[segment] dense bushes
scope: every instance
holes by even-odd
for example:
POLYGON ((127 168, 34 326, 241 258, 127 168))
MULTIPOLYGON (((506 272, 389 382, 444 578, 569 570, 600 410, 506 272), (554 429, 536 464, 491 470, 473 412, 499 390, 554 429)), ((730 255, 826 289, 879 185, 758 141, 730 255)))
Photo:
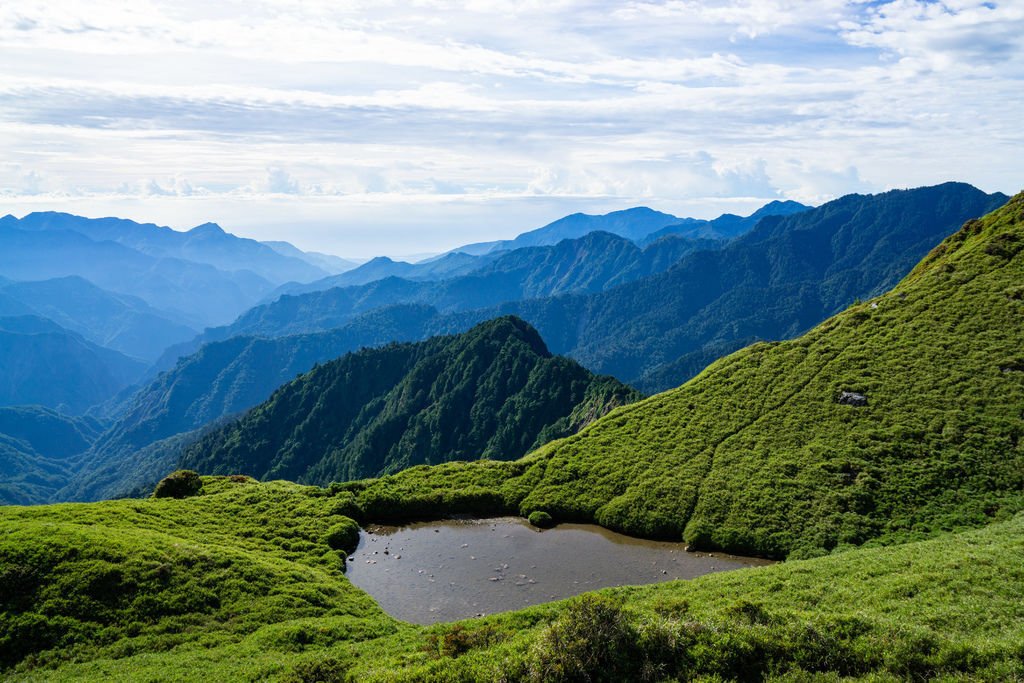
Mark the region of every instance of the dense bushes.
POLYGON ((328 531, 325 537, 326 544, 333 549, 343 551, 347 553, 353 552, 358 544, 359 538, 359 527, 357 523, 349 518, 343 517, 341 521, 332 526, 328 531))
POLYGON ((540 637, 531 655, 528 666, 529 679, 538 683, 601 682, 616 683, 627 680, 639 680, 644 665, 638 656, 636 629, 618 605, 607 598, 593 595, 585 595, 572 601, 565 609, 562 614, 540 637))
POLYGON ((157 485, 152 493, 154 498, 184 498, 197 495, 202 491, 203 483, 198 473, 192 470, 178 470, 163 478, 157 485))
POLYGON ((540 528, 548 528, 554 525, 554 520, 549 513, 542 511, 535 511, 529 514, 528 519, 529 523, 534 526, 540 528))

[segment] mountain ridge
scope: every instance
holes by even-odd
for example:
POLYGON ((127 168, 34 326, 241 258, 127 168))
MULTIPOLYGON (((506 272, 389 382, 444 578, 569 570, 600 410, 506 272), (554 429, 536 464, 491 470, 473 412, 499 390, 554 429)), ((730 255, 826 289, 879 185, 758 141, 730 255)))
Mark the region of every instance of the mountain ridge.
POLYGON ((639 397, 636 393, 611 378, 595 377, 570 360, 553 356, 535 330, 519 319, 507 317, 487 321, 462 334, 357 351, 319 366, 278 389, 267 401, 255 407, 236 421, 206 436, 185 451, 180 466, 209 474, 244 473, 259 479, 283 479, 320 484, 379 475, 417 465, 476 458, 512 460, 543 442, 578 431, 587 421, 574 422, 570 417, 579 414, 591 419, 639 397))

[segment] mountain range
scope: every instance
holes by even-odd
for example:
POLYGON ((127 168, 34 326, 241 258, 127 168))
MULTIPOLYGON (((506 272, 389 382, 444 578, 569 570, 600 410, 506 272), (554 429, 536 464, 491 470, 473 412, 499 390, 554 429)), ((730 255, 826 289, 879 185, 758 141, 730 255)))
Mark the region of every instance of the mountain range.
MULTIPOLYGON (((46 498, 89 499, 123 494, 149 482, 140 472, 157 470, 180 458, 191 443, 227 419, 268 399, 277 387, 315 366, 364 347, 462 332, 488 319, 511 313, 536 328, 554 353, 568 353, 588 367, 633 381, 649 392, 677 385, 720 356, 755 340, 792 337, 858 297, 868 297, 898 280, 929 247, 964 221, 1005 201, 1005 195, 987 195, 967 185, 953 184, 873 196, 852 195, 814 209, 781 205, 766 207, 757 226, 730 240, 667 234, 644 247, 612 233, 596 232, 548 246, 522 248, 481 257, 449 256, 455 269, 473 260, 475 270, 468 275, 416 281, 390 277, 360 286, 281 296, 278 301, 254 308, 228 327, 211 329, 188 342, 172 346, 133 390, 126 387, 142 377, 141 368, 128 358, 125 372, 109 377, 111 357, 93 339, 134 351, 173 339, 158 310, 136 298, 105 291, 73 277, 33 283, 0 281, 0 312, 46 314, 83 331, 66 354, 63 346, 19 357, 31 376, 37 366, 45 378, 50 353, 64 354, 61 363, 71 362, 70 382, 19 382, 6 399, 7 404, 38 403, 78 414, 89 407, 110 425, 61 475, 48 478, 46 498), (129 346, 132 330, 158 340, 129 346), (72 392, 81 392, 82 401, 68 402, 72 392), (96 345, 83 354, 80 343, 96 345)), ((728 224, 734 217, 715 219, 728 224)))
POLYGON ((139 467, 134 458, 164 463, 180 454, 181 439, 157 457, 148 449, 152 444, 190 432, 264 402, 277 387, 314 366, 359 348, 460 332, 495 316, 513 313, 536 327, 553 352, 569 354, 618 377, 634 378, 648 392, 679 384, 722 355, 761 338, 793 336, 858 297, 868 297, 900 279, 929 248, 963 222, 1006 200, 1004 195, 988 195, 964 184, 947 185, 868 196, 853 195, 802 213, 768 220, 745 236, 727 243, 668 236, 643 249, 609 233, 594 233, 550 247, 527 248, 502 254, 480 274, 430 283, 388 279, 365 286, 293 296, 253 309, 228 328, 207 331, 207 336, 223 337, 179 358, 176 348, 162 360, 171 368, 154 377, 110 412, 114 423, 83 458, 77 472, 58 494, 60 499, 92 499, 122 494, 140 483, 132 475, 139 467), (516 292, 567 289, 562 295, 451 314, 423 304, 386 305, 412 292, 444 293, 449 306, 462 294, 476 298, 487 295, 483 283, 495 283, 506 277, 516 292), (579 294, 589 286, 597 293, 579 294))
POLYGON ((283 294, 298 294, 340 287, 358 286, 390 277, 416 281, 431 281, 449 279, 464 275, 481 274, 485 270, 508 271, 508 263, 497 263, 508 251, 518 254, 512 261, 523 258, 524 250, 531 249, 533 254, 542 253, 530 248, 548 247, 585 238, 595 233, 610 233, 644 248, 669 235, 689 238, 692 244, 707 248, 741 234, 754 227, 762 218, 772 215, 787 215, 811 208, 793 201, 771 201, 747 217, 725 214, 713 220, 678 218, 643 206, 601 215, 572 214, 540 228, 520 234, 516 239, 466 245, 441 255, 415 263, 396 261, 386 257, 378 257, 345 273, 306 284, 287 283, 266 297, 266 303, 271 303, 283 294))
POLYGON ((205 223, 186 231, 179 231, 153 224, 141 224, 134 221, 117 218, 91 219, 64 213, 52 212, 35 212, 18 219, 10 215, 0 218, 0 231, 9 230, 59 235, 68 232, 79 233, 94 242, 113 242, 143 254, 159 259, 173 259, 210 265, 223 272, 248 271, 269 282, 281 282, 290 280, 307 281, 329 274, 325 269, 311 264, 302 255, 282 253, 289 251, 280 242, 276 248, 251 239, 241 238, 226 232, 215 223, 205 223))
POLYGON ((141 378, 147 364, 92 343, 76 333, 61 327, 48 319, 29 315, 0 318, 0 406, 34 404, 55 408, 77 415, 96 404, 108 399, 141 378))
POLYGON ((241 335, 282 336, 336 328, 363 312, 400 303, 421 303, 438 308, 438 316, 427 328, 430 333, 457 332, 499 315, 515 315, 535 326, 555 353, 569 355, 595 371, 615 376, 651 392, 678 385, 716 357, 759 339, 790 338, 852 302, 890 288, 936 243, 969 219, 983 214, 1007 201, 1005 194, 988 195, 966 184, 949 183, 939 186, 871 195, 851 195, 797 214, 764 217, 756 228, 727 243, 668 236, 641 250, 625 239, 599 232, 550 246, 509 251, 477 273, 437 282, 419 282, 390 278, 364 285, 282 297, 275 302, 253 308, 229 326, 209 330, 188 344, 171 348, 156 366, 164 369, 205 342, 241 335))
POLYGON ((596 377, 571 360, 552 356, 535 330, 516 318, 507 317, 489 321, 459 335, 363 350, 319 366, 280 388, 265 402, 247 412, 241 419, 209 434, 187 449, 180 465, 209 474, 243 473, 262 479, 281 479, 320 484, 387 474, 416 465, 482 458, 512 460, 548 441, 573 434, 613 408, 636 400, 640 395, 610 377, 596 377))
POLYGON ((549 246, 567 239, 576 239, 595 231, 607 232, 620 236, 644 246, 670 234, 688 237, 720 240, 735 237, 752 228, 763 218, 770 215, 787 215, 811 208, 794 201, 775 201, 768 203, 747 217, 725 214, 713 220, 678 217, 644 207, 636 207, 601 215, 574 213, 537 229, 523 233, 513 239, 469 244, 456 248, 454 252, 473 255, 482 255, 526 247, 549 246))
POLYGON ((96 344, 144 361, 153 362, 168 347, 192 338, 198 333, 195 329, 177 321, 174 316, 154 308, 138 297, 106 291, 79 276, 67 276, 48 280, 24 282, 0 281, 0 317, 15 315, 33 315, 48 319, 96 344))
POLYGON ((92 219, 60 213, 31 213, 20 219, 10 215, 0 218, 0 276, 13 280, 34 281, 78 276, 109 292, 137 297, 177 323, 196 328, 226 323, 255 303, 281 283, 293 280, 308 281, 330 275, 325 269, 255 241, 228 234, 214 224, 203 224, 187 232, 115 218, 92 219))
MULTIPOLYGON (((0 671, 14 679, 237 679, 410 681, 481 680, 1015 680, 1024 675, 1021 650, 1024 532, 1024 357, 1024 193, 980 219, 971 219, 933 248, 889 289, 864 297, 795 339, 758 343, 718 360, 680 387, 613 410, 572 436, 550 442, 515 461, 450 462, 321 488, 235 476, 198 478, 190 496, 0 509, 0 638, 0 671), (686 540, 692 550, 722 549, 788 559, 780 564, 655 585, 622 587, 522 610, 426 627, 398 622, 343 576, 347 551, 359 524, 460 514, 484 516, 546 512, 555 522, 590 521, 635 535, 686 540)), ((317 428, 331 429, 328 404, 352 414, 353 407, 333 400, 339 378, 360 363, 386 357, 394 345, 326 365, 283 389, 271 402, 220 432, 196 452, 240 458, 251 452, 278 458, 324 444, 304 440, 299 415, 309 407, 317 428)), ((883 219, 852 199, 833 208, 834 227, 804 234, 780 223, 763 228, 792 247, 853 248, 862 232, 842 229, 857 214, 866 226, 883 219)), ((424 371, 423 391, 462 377, 477 356, 473 351, 444 376, 424 371)), ((891 225, 915 226, 905 195, 888 195, 891 225)), ((509 336, 539 353, 537 333, 508 317, 494 324, 519 330, 509 336)), ((930 191, 932 216, 957 212, 963 203, 930 191)), ((771 261, 798 273, 811 267, 782 248, 771 261)), ((891 243, 913 245, 914 229, 891 243)), ((416 409, 376 415, 416 415, 416 409)))

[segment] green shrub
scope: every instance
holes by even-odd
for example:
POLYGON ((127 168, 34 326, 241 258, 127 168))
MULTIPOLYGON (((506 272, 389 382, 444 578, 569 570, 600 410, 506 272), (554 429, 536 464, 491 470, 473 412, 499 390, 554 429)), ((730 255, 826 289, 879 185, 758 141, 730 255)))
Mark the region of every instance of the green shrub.
POLYGON ((554 525, 554 521, 550 514, 546 512, 537 510, 531 513, 528 517, 529 524, 539 528, 548 528, 554 525))
POLYGON ((456 624, 437 633, 428 634, 424 650, 439 657, 447 657, 454 658, 476 648, 487 647, 504 640, 509 636, 500 632, 494 625, 488 624, 474 629, 468 628, 462 624, 456 624))
POLYGON ((329 529, 325 537, 326 544, 333 549, 349 553, 355 550, 359 540, 359 525, 353 520, 346 517, 340 517, 341 521, 336 524, 329 529))
POLYGON ((287 683, 332 683, 345 681, 347 672, 350 667, 349 663, 334 657, 327 657, 322 659, 316 659, 298 663, 294 666, 292 670, 283 680, 287 683))
POLYGON ((168 475, 157 484, 153 492, 153 498, 184 498, 201 494, 203 483, 199 474, 192 470, 178 470, 168 475))
POLYGON ((530 680, 551 683, 566 681, 584 681, 588 682, 638 680, 642 664, 637 651, 637 633, 627 616, 615 602, 608 598, 587 593, 573 601, 541 637, 533 651, 529 667, 530 680))

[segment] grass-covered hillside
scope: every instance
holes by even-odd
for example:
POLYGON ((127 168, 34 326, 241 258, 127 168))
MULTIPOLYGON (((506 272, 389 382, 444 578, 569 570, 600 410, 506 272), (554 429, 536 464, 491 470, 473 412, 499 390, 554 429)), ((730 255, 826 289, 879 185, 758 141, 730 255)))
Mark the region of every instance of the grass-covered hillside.
POLYGON ((613 408, 636 400, 639 394, 610 377, 596 377, 572 360, 551 355, 535 330, 520 320, 509 317, 486 322, 463 334, 358 351, 319 366, 277 390, 268 400, 232 423, 205 436, 186 451, 180 464, 207 474, 243 473, 262 479, 282 479, 319 484, 385 474, 412 466, 483 457, 509 461, 548 441, 573 434, 613 408))
POLYGON ((1006 518, 1024 507, 1024 197, 1023 193, 984 219, 971 221, 942 243, 891 292, 858 304, 793 341, 753 346, 718 361, 684 386, 616 411, 574 437, 549 444, 516 463, 474 463, 411 470, 393 477, 347 485, 367 514, 423 514, 441 509, 485 510, 494 505, 525 514, 541 509, 561 520, 590 520, 634 535, 683 538, 696 545, 783 558, 795 552, 804 557, 875 541, 908 540, 1006 518))
POLYGON ((346 494, 280 482, 264 484, 240 478, 206 478, 200 496, 0 509, 0 678, 7 680, 225 681, 230 680, 330 681, 485 681, 756 680, 779 677, 792 681, 948 679, 1006 681, 1024 677, 1024 568, 1024 515, 967 533, 889 548, 860 549, 828 557, 651 586, 610 590, 577 599, 459 623, 417 628, 391 619, 343 576, 344 548, 352 533, 346 494))

